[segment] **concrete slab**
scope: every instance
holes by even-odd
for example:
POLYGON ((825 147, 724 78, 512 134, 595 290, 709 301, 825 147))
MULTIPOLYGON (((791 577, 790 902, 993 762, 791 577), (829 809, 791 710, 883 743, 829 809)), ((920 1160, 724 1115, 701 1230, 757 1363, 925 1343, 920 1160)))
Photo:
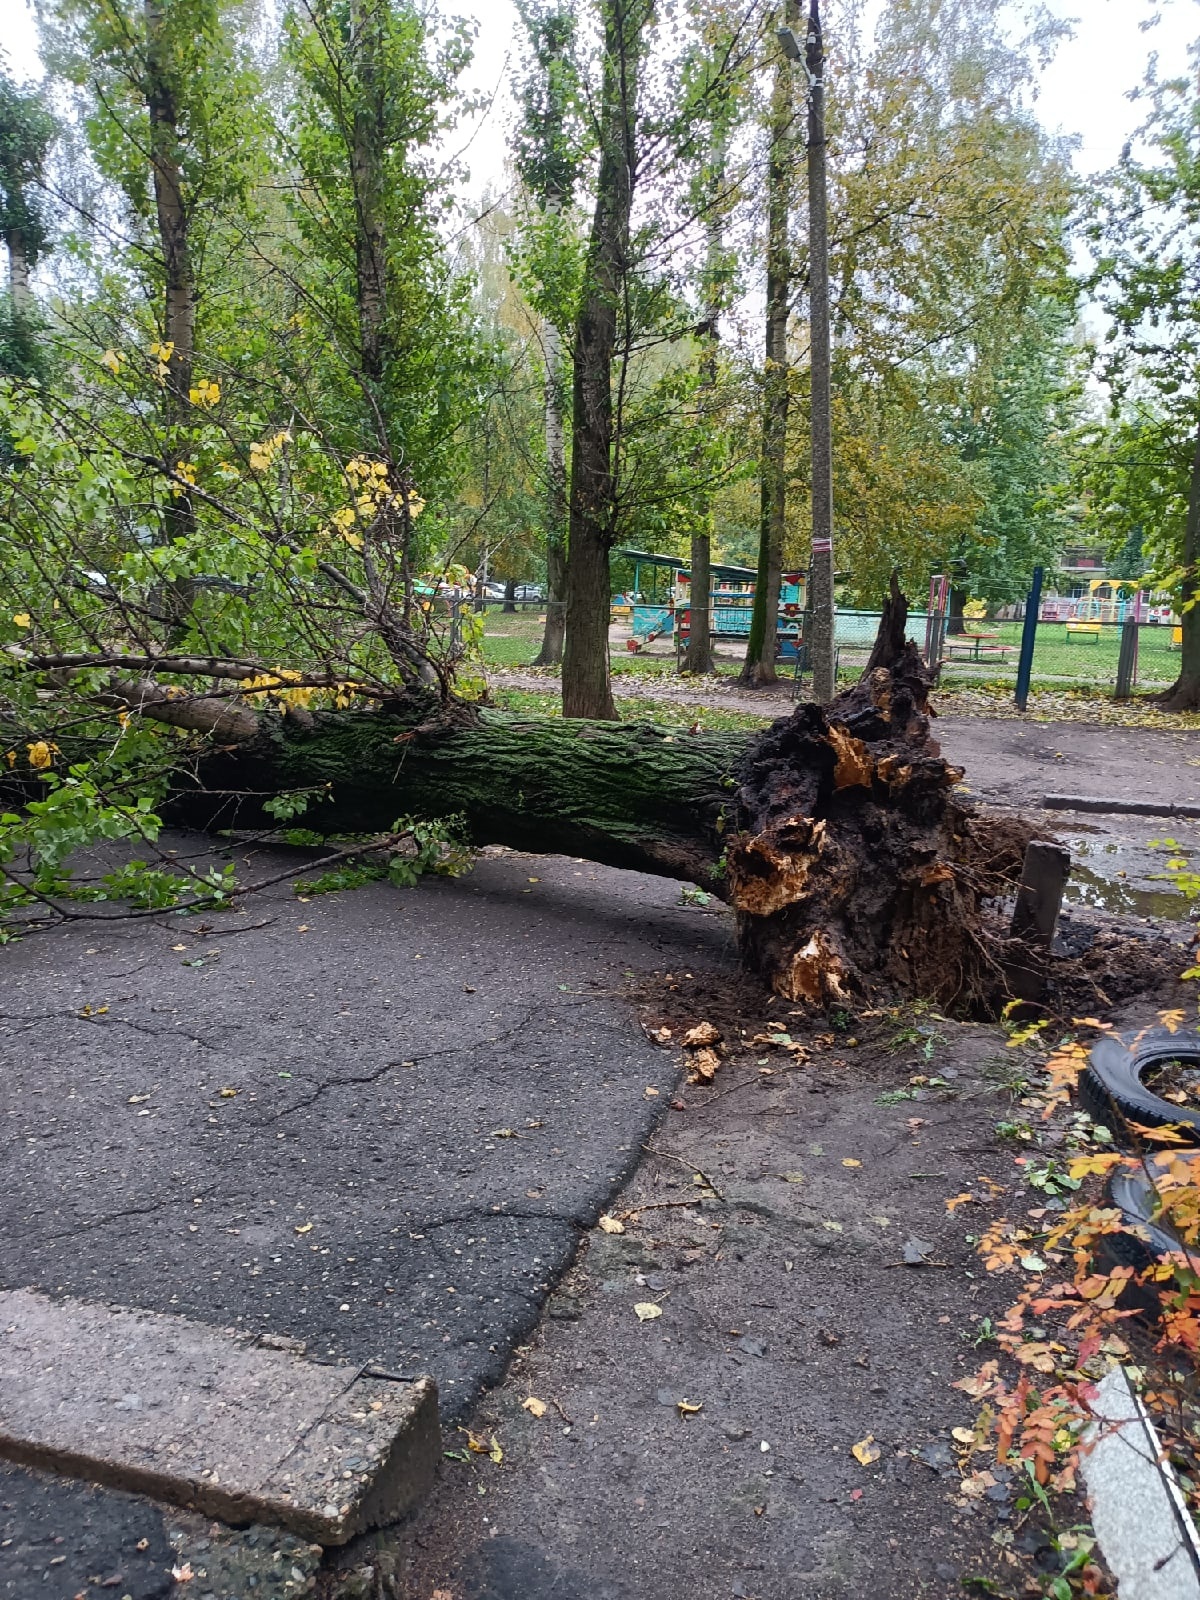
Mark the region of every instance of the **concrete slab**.
POLYGON ((317 1364, 290 1350, 262 1348, 252 1338, 173 1316, 71 1299, 55 1300, 31 1290, 0 1291, 0 1457, 147 1494, 235 1523, 264 1522, 281 1526, 323 1545, 340 1545, 360 1531, 395 1520, 422 1497, 432 1480, 440 1454, 436 1385, 428 1377, 396 1382, 352 1366, 317 1364))
POLYGON ((1121 1368, 1115 1368, 1100 1382, 1091 1408, 1097 1419, 1090 1450, 1083 1456, 1083 1472, 1092 1506, 1093 1522, 1100 1548, 1117 1581, 1121 1600, 1200 1600, 1200 1552, 1191 1519, 1170 1466, 1163 1461, 1160 1440, 1121 1368))

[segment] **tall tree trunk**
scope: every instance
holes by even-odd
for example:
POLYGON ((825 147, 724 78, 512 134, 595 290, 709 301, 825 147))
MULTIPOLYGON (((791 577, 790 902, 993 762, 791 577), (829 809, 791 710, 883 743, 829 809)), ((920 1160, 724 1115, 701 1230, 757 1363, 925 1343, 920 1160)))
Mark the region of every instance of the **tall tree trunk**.
POLYGON ((544 427, 547 478, 546 509, 547 526, 546 543, 547 599, 545 630, 540 650, 533 664, 539 666, 558 666, 562 660, 565 630, 568 514, 564 415, 565 389, 564 365, 561 335, 551 320, 543 320, 542 341, 545 366, 544 427))
MULTIPOLYGON (((723 217, 720 204, 727 169, 724 130, 717 132, 707 181, 706 256, 704 274, 704 328, 698 391, 697 421, 703 437, 710 425, 717 386, 722 302, 723 217)), ((711 550, 712 494, 706 485, 699 491, 691 540, 690 565, 691 618, 684 668, 690 674, 708 674, 714 670, 711 624, 711 550)), ((697 452, 697 465, 702 474, 705 470, 702 436, 697 452)))
POLYGON ((608 636, 610 609, 609 551, 617 533, 617 461, 620 443, 614 436, 613 377, 622 290, 627 277, 630 223, 637 164, 636 133, 638 78, 644 33, 651 14, 648 0, 603 0, 604 52, 597 191, 581 303, 575 329, 570 522, 567 580, 566 636, 563 660, 563 715, 615 720, 617 715, 611 692, 608 636))
POLYGON ((1182 635, 1181 670, 1176 682, 1163 698, 1165 708, 1171 710, 1190 710, 1200 708, 1200 432, 1198 432, 1193 453, 1188 506, 1180 565, 1183 571, 1180 599, 1182 635))
POLYGON ((812 530, 808 593, 809 628, 808 635, 813 698, 821 705, 830 702, 836 691, 834 627, 833 487, 828 216, 827 212, 824 53, 818 0, 810 0, 806 60, 809 83, 808 144, 810 324, 812 500, 812 530))
MULTIPOLYGON (((146 99, 150 128, 150 158, 157 223, 164 270, 163 344, 166 348, 163 400, 165 430, 164 469, 171 473, 188 460, 196 312, 196 289, 190 245, 190 215, 185 197, 182 148, 164 0, 145 0, 146 58, 146 99)), ((197 527, 192 495, 176 481, 164 511, 164 542, 190 541, 197 527)), ((169 638, 177 638, 185 631, 196 588, 190 580, 180 579, 168 584, 166 605, 170 620, 169 638)))
MULTIPOLYGON (((772 90, 767 182, 768 194, 766 329, 760 462, 760 530, 755 594, 747 652, 741 678, 746 683, 761 687, 775 682, 779 600, 786 521, 786 443, 790 396, 787 336, 791 274, 789 235, 794 111, 791 62, 781 48, 776 60, 772 90)), ((799 21, 799 0, 785 0, 782 21, 788 28, 799 21)))
POLYGON ((30 268, 24 233, 18 226, 6 230, 5 239, 8 261, 10 298, 14 315, 21 321, 29 322, 35 314, 35 302, 30 283, 30 268))
MULTIPOLYGON (((355 247, 357 300, 362 374, 374 400, 383 377, 385 364, 387 285, 387 262, 381 172, 383 152, 379 149, 383 123, 379 103, 385 89, 379 78, 385 67, 380 58, 380 0, 355 0, 351 8, 352 43, 359 93, 354 106, 351 147, 351 175, 356 213, 355 247)), ((380 447, 386 449, 388 441, 380 440, 380 447)))
POLYGON ((947 622, 947 633, 951 635, 962 635, 966 632, 965 605, 969 597, 966 588, 952 586, 949 595, 949 608, 947 622))
POLYGON ((502 606, 502 613, 515 614, 517 610, 516 599, 516 591, 517 581, 515 577, 509 577, 505 583, 504 594, 502 606))

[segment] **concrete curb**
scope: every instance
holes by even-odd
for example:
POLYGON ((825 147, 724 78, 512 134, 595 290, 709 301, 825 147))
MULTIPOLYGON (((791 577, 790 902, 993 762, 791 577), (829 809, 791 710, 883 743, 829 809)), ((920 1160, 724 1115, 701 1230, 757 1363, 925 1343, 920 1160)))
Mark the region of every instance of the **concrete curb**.
POLYGON ((1045 795, 1042 804, 1044 809, 1066 810, 1093 814, 1126 814, 1162 817, 1200 818, 1200 805, 1188 803, 1167 803, 1066 795, 1045 795))
POLYGON ((15 1462, 142 1493, 237 1524, 259 1522, 280 1526, 322 1545, 340 1545, 362 1530, 394 1521, 422 1498, 432 1481, 441 1453, 436 1386, 429 1377, 395 1381, 353 1367, 317 1364, 292 1351, 261 1347, 245 1336, 178 1317, 75 1300, 58 1300, 24 1289, 0 1293, 0 1455, 15 1462))
POLYGON ((1144 1407, 1131 1388, 1123 1368, 1114 1368, 1099 1384, 1091 1407, 1098 1423, 1088 1433, 1089 1446, 1082 1458, 1082 1469, 1091 1502, 1093 1524, 1102 1554, 1117 1579, 1120 1600, 1200 1600, 1200 1542, 1171 1468, 1162 1458, 1161 1444, 1144 1407))

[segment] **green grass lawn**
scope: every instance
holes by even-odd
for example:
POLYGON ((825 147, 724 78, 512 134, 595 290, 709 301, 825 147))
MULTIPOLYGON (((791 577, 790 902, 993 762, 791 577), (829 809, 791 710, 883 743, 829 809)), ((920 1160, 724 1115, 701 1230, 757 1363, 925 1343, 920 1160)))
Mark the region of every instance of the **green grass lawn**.
MULTIPOLYGON (((1033 663, 1033 675, 1046 680, 1059 679, 1110 687, 1116 681, 1120 645, 1120 627, 1103 623, 1099 636, 1067 632, 1066 623, 1042 623, 1038 625, 1033 663)), ((1171 626, 1145 624, 1140 629, 1136 683, 1140 685, 1170 684, 1178 676, 1180 651, 1172 642, 1171 626)), ((953 677, 967 681, 985 667, 989 674, 1015 674, 1023 627, 1022 622, 989 622, 970 620, 967 631, 999 635, 997 643, 1015 647, 1003 662, 984 656, 978 665, 961 655, 943 668, 943 682, 953 677)))

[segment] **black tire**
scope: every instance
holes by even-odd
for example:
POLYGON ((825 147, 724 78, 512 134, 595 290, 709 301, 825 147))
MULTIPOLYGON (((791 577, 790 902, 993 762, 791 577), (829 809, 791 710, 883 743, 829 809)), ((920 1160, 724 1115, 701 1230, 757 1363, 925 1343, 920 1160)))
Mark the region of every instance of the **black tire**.
POLYGON ((1200 1072, 1200 1034, 1189 1030, 1170 1031, 1164 1028, 1154 1028, 1120 1036, 1107 1035, 1096 1044, 1080 1081, 1080 1101, 1094 1119, 1106 1124, 1123 1143, 1132 1143, 1127 1124, 1131 1122, 1153 1127, 1176 1125, 1191 1144, 1200 1145, 1200 1109, 1179 1106, 1156 1095, 1142 1084, 1143 1075, 1161 1062, 1176 1059, 1193 1061, 1200 1072))
MULTIPOLYGON (((1094 1270, 1107 1274, 1115 1267, 1132 1267, 1137 1275, 1151 1267, 1164 1255, 1176 1252, 1195 1255, 1175 1229, 1158 1215, 1158 1199, 1152 1174, 1167 1167, 1174 1158, 1170 1155, 1151 1156, 1138 1166, 1118 1168, 1109 1179, 1105 1191, 1108 1202, 1119 1210, 1126 1228, 1139 1230, 1104 1234, 1097 1242, 1093 1256, 1094 1270)), ((1117 1303, 1119 1310, 1135 1311, 1142 1319, 1152 1322, 1157 1320, 1162 1310, 1162 1298, 1153 1286, 1132 1281, 1125 1287, 1117 1303)))

